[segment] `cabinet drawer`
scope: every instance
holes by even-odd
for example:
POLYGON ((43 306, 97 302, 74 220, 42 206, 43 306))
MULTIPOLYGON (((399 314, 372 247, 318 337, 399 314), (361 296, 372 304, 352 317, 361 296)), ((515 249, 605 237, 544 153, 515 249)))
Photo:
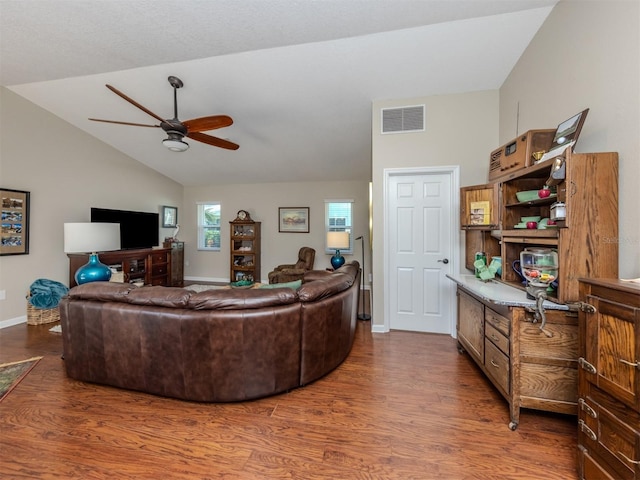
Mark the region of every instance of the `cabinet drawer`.
POLYGON ((167 273, 168 269, 166 264, 162 264, 156 265, 155 263, 152 267, 152 274, 153 276, 164 275, 167 273))
POLYGON ((168 253, 166 252, 156 252, 151 254, 151 259, 152 263, 166 263, 168 260, 168 253))
MULTIPOLYGON (((619 417, 614 413, 615 405, 611 408, 605 408, 592 397, 587 397, 580 400, 582 407, 579 412, 579 444, 586 446, 588 450, 593 450, 617 471, 620 478, 637 478, 640 473, 640 468, 638 454, 640 450, 640 432, 631 423, 637 423, 637 414, 619 417)), ((624 413, 622 409, 619 413, 624 413)))
POLYGON ((491 324, 487 323, 485 326, 485 337, 488 339, 502 351, 505 355, 509 355, 509 339, 491 324))
POLYGON ((162 276, 158 277, 152 277, 151 281, 151 285, 156 286, 168 286, 169 282, 168 283, 168 278, 165 276, 162 276))
POLYGON ((498 386, 502 388, 507 394, 510 392, 509 379, 510 366, 509 363, 509 358, 496 347, 489 339, 485 338, 485 368, 489 375, 494 379, 498 386))
POLYGON ((510 323, 509 319, 502 315, 489 308, 485 308, 485 321, 508 337, 510 332, 510 323))

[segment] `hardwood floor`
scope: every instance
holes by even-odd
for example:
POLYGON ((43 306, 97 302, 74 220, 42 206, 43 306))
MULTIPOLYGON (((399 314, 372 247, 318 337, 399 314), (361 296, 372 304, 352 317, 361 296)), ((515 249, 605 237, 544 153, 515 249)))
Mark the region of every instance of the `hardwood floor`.
POLYGON ((576 479, 576 417, 523 410, 517 431, 508 430, 508 406, 466 355, 457 353, 455 340, 447 336, 394 331, 388 334, 371 334, 369 322, 359 322, 355 344, 349 358, 336 370, 313 384, 281 395, 249 402, 225 404, 202 404, 185 402, 69 380, 64 373, 61 336, 48 331, 53 324, 37 326, 18 325, 0 331, 0 363, 44 355, 43 359, 0 404, 0 476, 4 479, 270 479, 576 479))

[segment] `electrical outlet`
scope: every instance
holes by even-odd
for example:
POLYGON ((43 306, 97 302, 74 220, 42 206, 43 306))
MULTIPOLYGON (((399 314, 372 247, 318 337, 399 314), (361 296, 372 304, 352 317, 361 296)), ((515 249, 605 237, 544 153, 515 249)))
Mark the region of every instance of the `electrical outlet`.
POLYGON ((187 259, 185 262, 185 266, 189 266, 189 262, 187 259))
POLYGON ((372 281, 372 275, 370 272, 368 276, 369 278, 368 280, 370 284, 372 281))
POLYGON ((0 290, 0 300, 5 300, 6 298, 6 291, 4 290, 0 290))

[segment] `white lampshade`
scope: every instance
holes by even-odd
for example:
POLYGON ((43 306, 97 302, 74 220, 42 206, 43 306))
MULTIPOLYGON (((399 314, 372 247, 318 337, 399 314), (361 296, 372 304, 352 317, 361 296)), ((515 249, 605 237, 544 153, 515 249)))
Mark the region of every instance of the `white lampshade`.
POLYGON ((348 232, 340 231, 334 231, 330 232, 327 232, 327 248, 340 250, 341 249, 348 249, 350 246, 350 235, 348 232))
POLYGON ((120 225, 117 223, 64 223, 64 253, 82 253, 106 251, 120 250, 120 225))

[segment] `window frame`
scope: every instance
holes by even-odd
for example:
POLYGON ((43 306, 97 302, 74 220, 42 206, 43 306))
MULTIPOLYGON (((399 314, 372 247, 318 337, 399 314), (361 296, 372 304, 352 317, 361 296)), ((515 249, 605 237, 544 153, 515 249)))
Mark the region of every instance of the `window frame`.
POLYGON ((197 251, 214 251, 218 252, 221 251, 222 241, 221 228, 222 224, 221 220, 222 216, 221 207, 221 202, 217 201, 205 201, 201 202, 196 202, 197 212, 197 251), (204 225, 205 215, 205 207, 218 207, 219 216, 217 225, 204 225), (219 245, 207 246, 205 240, 205 229, 217 229, 219 241, 219 245))
POLYGON ((325 232, 324 239, 325 249, 325 253, 331 255, 335 254, 335 249, 329 249, 326 243, 327 233, 331 231, 345 231, 349 233, 349 241, 350 245, 348 249, 341 249, 340 254, 353 254, 354 250, 353 219, 353 207, 355 203, 353 199, 325 199, 325 210, 324 214, 325 232), (339 218, 337 217, 329 217, 331 204, 349 204, 349 209, 350 223, 348 218, 344 218, 345 222, 345 226, 339 225, 331 225, 331 218, 339 218))

